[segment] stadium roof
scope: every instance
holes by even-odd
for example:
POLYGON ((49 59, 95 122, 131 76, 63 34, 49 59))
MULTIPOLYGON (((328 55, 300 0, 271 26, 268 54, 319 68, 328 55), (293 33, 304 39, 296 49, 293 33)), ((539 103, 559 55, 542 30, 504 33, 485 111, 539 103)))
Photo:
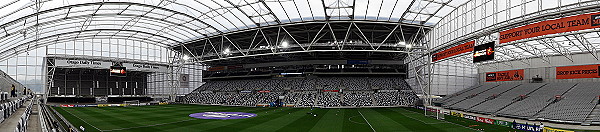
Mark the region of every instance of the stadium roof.
MULTIPOLYGON (((294 23, 304 23, 318 21, 366 21, 390 23, 402 23, 419 25, 431 27, 455 8, 467 0, 307 0, 138 0, 134 1, 128 0, 38 0, 34 1, 22 0, 7 0, 0 2, 0 26, 3 30, 0 34, 0 41, 5 42, 0 45, 0 49, 27 50, 57 41, 76 39, 128 39, 148 42, 167 47, 175 46, 194 40, 249 29, 294 23)), ((0 56, 7 56, 12 53, 2 51, 0 56)))

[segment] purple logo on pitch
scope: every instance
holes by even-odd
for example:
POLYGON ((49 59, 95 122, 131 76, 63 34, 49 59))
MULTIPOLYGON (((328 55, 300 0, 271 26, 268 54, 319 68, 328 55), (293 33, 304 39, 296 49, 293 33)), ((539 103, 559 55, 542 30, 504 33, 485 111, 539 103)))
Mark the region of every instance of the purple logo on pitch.
POLYGON ((236 112, 201 112, 203 113, 198 113, 190 114, 189 116, 194 118, 205 119, 220 119, 224 120, 231 119, 238 119, 249 118, 257 116, 257 115, 252 113, 236 112))

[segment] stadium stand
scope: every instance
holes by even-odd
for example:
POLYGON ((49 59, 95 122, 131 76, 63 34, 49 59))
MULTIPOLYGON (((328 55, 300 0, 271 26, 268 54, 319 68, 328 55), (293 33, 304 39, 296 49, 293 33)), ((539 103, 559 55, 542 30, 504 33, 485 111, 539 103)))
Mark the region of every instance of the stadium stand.
POLYGON ((503 84, 505 85, 500 85, 496 87, 487 90, 483 92, 477 94, 473 94, 473 95, 469 97, 469 99, 460 102, 448 107, 450 108, 463 110, 467 110, 472 107, 480 104, 483 102, 489 100, 487 99, 492 99, 498 95, 519 85, 520 84, 503 84))
POLYGON ((582 123, 598 103, 598 95, 600 95, 600 90, 597 89, 597 83, 578 83, 578 84, 565 94, 564 93, 564 98, 555 101, 550 104, 545 109, 535 116, 535 118, 540 118, 544 120, 553 120, 570 121, 578 123, 582 123))
POLYGON ((554 100, 555 95, 561 95, 573 87, 576 83, 551 83, 543 87, 530 94, 528 94, 526 98, 520 101, 516 102, 509 106, 499 111, 496 115, 502 115, 512 117, 528 119, 530 118, 545 107, 554 100))
POLYGON ((342 105, 345 106, 354 106, 358 107, 363 106, 372 106, 373 100, 372 96, 372 92, 353 92, 351 93, 344 93, 343 97, 343 101, 342 105))
POLYGON ((369 86, 368 86, 369 84, 366 77, 346 77, 344 78, 340 78, 342 79, 342 83, 341 83, 345 90, 370 90, 369 86))
MULTIPOLYGON (((597 83, 583 82, 581 83, 548 83, 498 84, 486 84, 466 89, 448 97, 441 101, 446 108, 477 113, 533 120, 541 120, 565 123, 586 124, 600 124, 600 116, 599 99, 600 91, 597 90, 597 83)), ((384 105, 387 103, 378 103, 378 105, 384 105)), ((377 98, 382 95, 375 94, 377 98)))
POLYGON ((317 106, 330 107, 337 107, 341 106, 340 98, 340 94, 339 93, 329 92, 321 92, 323 93, 318 93, 316 97, 316 104, 317 106))
POLYGON ((403 79, 398 79, 391 77, 375 77, 371 78, 363 77, 321 77, 316 78, 288 79, 267 79, 235 80, 209 81, 181 99, 185 102, 190 103, 220 105, 249 106, 254 106, 258 104, 267 104, 278 99, 279 96, 286 96, 282 101, 286 104, 293 104, 297 107, 309 107, 313 106, 328 107, 341 107, 384 106, 407 106, 414 105, 418 99, 416 95, 403 79), (325 92, 324 90, 334 90, 325 92))
POLYGON ((453 97, 451 97, 455 99, 446 100, 444 103, 444 105, 445 107, 453 105, 456 103, 458 103, 464 100, 472 97, 475 96, 480 93, 495 87, 498 85, 492 84, 484 84, 484 85, 477 87, 478 88, 469 89, 465 91, 460 94, 456 95, 453 97))
POLYGON ((525 84, 522 84, 506 92, 499 95, 495 98, 491 99, 471 108, 470 111, 476 112, 479 113, 492 114, 520 99, 520 95, 526 95, 533 91, 534 91, 541 87, 545 85, 546 84, 540 83, 529 83, 525 84))

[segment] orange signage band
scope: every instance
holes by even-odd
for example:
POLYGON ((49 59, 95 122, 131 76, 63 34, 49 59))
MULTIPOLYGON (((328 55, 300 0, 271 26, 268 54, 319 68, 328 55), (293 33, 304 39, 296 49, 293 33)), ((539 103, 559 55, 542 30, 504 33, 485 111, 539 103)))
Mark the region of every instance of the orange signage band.
POLYGON ((457 55, 473 51, 473 46, 474 48, 475 41, 472 41, 459 45, 453 47, 442 51, 434 54, 432 56, 432 62, 434 62, 440 60, 457 55))
POLYGON ((518 70, 512 70, 506 71, 490 72, 486 73, 486 74, 485 78, 486 82, 507 81, 512 81, 523 80, 524 76, 524 70, 522 69, 518 70))
POLYGON ((599 72, 600 65, 596 64, 594 65, 588 65, 574 66, 556 67, 556 79, 568 79, 587 78, 600 78, 599 72))
POLYGON ((517 40, 545 35, 574 31, 596 28, 600 27, 600 13, 589 13, 591 14, 586 14, 568 17, 558 19, 539 22, 508 30, 500 32, 500 43, 505 43, 517 40))

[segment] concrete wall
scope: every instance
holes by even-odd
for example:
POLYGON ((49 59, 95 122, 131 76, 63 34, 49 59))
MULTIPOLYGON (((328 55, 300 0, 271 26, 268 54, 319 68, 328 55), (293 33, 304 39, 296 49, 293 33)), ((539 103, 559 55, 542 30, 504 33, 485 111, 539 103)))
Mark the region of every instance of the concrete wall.
POLYGON ((17 92, 20 96, 22 94, 24 86, 20 83, 15 80, 9 76, 9 75, 2 71, 0 71, 0 92, 8 92, 10 95, 11 87, 14 84, 17 90, 17 92))

